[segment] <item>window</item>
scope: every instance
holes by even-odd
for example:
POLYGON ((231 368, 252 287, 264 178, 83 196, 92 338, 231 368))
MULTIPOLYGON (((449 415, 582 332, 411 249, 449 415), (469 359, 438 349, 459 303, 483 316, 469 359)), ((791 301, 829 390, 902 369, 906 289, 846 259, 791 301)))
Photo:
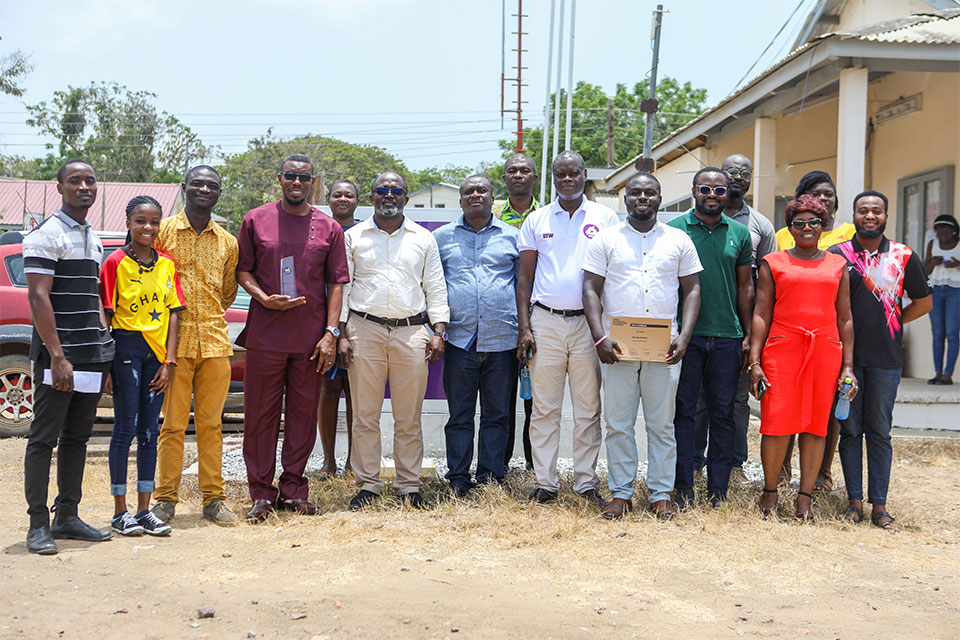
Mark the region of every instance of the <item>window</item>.
POLYGON ((5 260, 6 266, 11 283, 16 287, 26 287, 27 285, 24 269, 24 260, 22 254, 15 254, 8 256, 5 260))
POLYGON ((933 222, 937 216, 944 214, 953 215, 954 165, 949 165, 944 167, 899 180, 898 185, 898 239, 922 255, 928 242, 932 237, 933 222))
POLYGON ((417 208, 424 208, 424 205, 422 204, 414 204, 414 207, 417 208))
POLYGON ((434 206, 436 206, 436 208, 445 208, 445 204, 443 203, 438 203, 434 206))

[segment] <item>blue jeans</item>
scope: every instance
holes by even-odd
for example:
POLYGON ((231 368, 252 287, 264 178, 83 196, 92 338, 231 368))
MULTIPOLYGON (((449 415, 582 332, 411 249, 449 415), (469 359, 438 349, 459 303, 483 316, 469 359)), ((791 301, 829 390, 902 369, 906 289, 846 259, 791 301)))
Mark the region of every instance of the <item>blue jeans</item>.
POLYGON ((444 428, 448 468, 445 477, 453 488, 468 490, 474 486, 470 476, 470 467, 473 456, 476 405, 478 393, 480 398, 480 423, 477 450, 476 481, 482 483, 502 480, 504 476, 504 461, 508 431, 509 404, 513 380, 517 375, 517 360, 513 349, 497 352, 477 352, 475 345, 468 351, 447 343, 444 356, 443 385, 448 404, 449 419, 444 428))
POLYGON ((865 435, 868 467, 868 501, 875 505, 886 505, 892 460, 891 431, 893 409, 901 376, 902 369, 854 366, 854 372, 859 384, 859 391, 851 403, 849 418, 841 422, 839 452, 846 488, 849 500, 863 500, 862 480, 863 440, 865 435))
MULTIPOLYGON (((733 413, 734 417, 734 467, 742 467, 748 458, 748 451, 747 438, 750 414, 749 399, 749 374, 744 371, 739 376, 734 403, 733 413)), ((702 468, 706 463, 706 452, 709 423, 705 389, 701 386, 697 407, 695 423, 696 453, 694 457, 694 468, 702 468)))
POLYGON ((117 329, 113 331, 116 348, 112 370, 114 414, 114 423, 109 448, 109 467, 111 479, 111 495, 126 495, 126 488, 129 448, 135 435, 137 439, 137 491, 142 494, 154 491, 157 456, 158 421, 164 394, 149 389, 149 385, 161 365, 140 333, 117 329))
POLYGON ((933 337, 933 357, 936 373, 942 373, 952 377, 960 349, 960 288, 946 285, 938 285, 933 287, 933 304, 930 314, 933 337), (946 361, 944 364, 944 343, 946 343, 946 361))
POLYGON ((709 423, 707 458, 708 492, 726 494, 734 458, 734 400, 738 383, 742 340, 735 338, 693 336, 682 361, 681 373, 676 396, 675 430, 677 443, 677 463, 675 488, 693 488, 694 456, 696 452, 695 421, 697 402, 702 383, 705 388, 709 423))

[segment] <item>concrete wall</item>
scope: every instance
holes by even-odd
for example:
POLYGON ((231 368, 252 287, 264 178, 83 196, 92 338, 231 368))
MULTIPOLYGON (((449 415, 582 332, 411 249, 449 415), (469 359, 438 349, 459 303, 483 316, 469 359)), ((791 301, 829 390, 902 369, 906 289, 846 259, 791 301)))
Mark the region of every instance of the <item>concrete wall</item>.
POLYGON ((902 18, 917 12, 926 12, 935 8, 932 4, 918 0, 847 0, 840 16, 840 23, 831 31, 844 32, 849 31, 888 20, 902 18))

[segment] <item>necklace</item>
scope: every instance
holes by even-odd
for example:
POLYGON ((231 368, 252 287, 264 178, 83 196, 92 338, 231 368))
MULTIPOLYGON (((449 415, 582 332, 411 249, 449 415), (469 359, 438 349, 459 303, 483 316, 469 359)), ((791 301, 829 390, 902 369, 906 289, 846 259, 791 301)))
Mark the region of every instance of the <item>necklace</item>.
POLYGON ((139 268, 139 273, 142 274, 146 272, 151 272, 154 268, 156 264, 157 255, 155 250, 152 248, 150 249, 151 259, 149 263, 145 263, 141 262, 138 256, 133 252, 131 247, 128 245, 123 248, 126 255, 136 262, 139 268))

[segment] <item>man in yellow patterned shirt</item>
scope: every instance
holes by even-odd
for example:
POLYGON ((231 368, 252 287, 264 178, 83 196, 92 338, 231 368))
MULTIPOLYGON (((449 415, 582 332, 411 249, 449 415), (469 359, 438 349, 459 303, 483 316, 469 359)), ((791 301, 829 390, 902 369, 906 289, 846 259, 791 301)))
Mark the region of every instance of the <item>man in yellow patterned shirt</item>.
POLYGON ((165 523, 173 517, 178 499, 183 462, 184 439, 193 398, 198 451, 198 478, 203 500, 203 516, 219 525, 236 525, 239 519, 225 504, 225 489, 222 474, 222 413, 229 389, 231 371, 229 358, 233 354, 224 313, 237 296, 236 268, 239 254, 237 240, 210 218, 221 192, 221 177, 212 167, 201 165, 189 169, 181 186, 186 200, 185 208, 177 215, 162 221, 155 247, 175 259, 187 307, 180 314, 177 366, 163 405, 164 420, 158 440, 158 465, 154 512, 165 523))

